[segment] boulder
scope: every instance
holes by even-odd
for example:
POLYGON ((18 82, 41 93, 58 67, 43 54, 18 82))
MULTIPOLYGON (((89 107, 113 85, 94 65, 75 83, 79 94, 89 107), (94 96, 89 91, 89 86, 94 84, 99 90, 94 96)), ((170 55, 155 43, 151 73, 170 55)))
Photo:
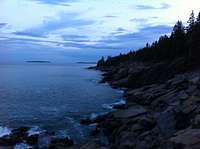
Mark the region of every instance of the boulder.
POLYGON ((101 114, 94 117, 90 117, 92 116, 84 118, 80 120, 80 123, 84 125, 87 125, 95 123, 99 123, 103 121, 105 121, 105 119, 110 115, 108 113, 104 114, 101 114))
POLYGON ((190 129, 187 129, 177 132, 174 137, 170 138, 170 140, 173 144, 174 149, 199 149, 200 147, 200 129, 194 129, 188 128, 190 129))
POLYGON ((13 146, 17 144, 17 143, 21 143, 22 142, 26 139, 27 135, 27 131, 30 129, 27 127, 22 127, 12 130, 11 134, 7 136, 5 136, 1 138, 0 139, 0 146, 13 146))
POLYGON ((194 112, 195 112, 196 108, 197 110, 200 105, 200 97, 195 96, 191 96, 191 97, 184 101, 182 105, 182 111, 187 114, 194 112))
POLYGON ((195 85, 199 83, 200 81, 200 76, 196 76, 192 78, 188 81, 192 84, 196 84, 195 85))
POLYGON ((121 119, 125 119, 139 116, 145 114, 147 112, 145 108, 141 106, 135 106, 128 108, 128 109, 116 111, 117 112, 113 112, 113 116, 116 118, 121 119))
POLYGON ((195 128, 199 128, 200 130, 200 114, 196 115, 192 122, 192 127, 195 128))
POLYGON ((39 135, 37 133, 36 135, 32 135, 27 137, 26 139, 26 143, 30 145, 36 145, 38 142, 39 135))
POLYGON ((176 132, 176 122, 175 117, 176 111, 171 107, 169 108, 163 112, 159 113, 156 113, 155 116, 157 122, 158 128, 159 128, 162 135, 166 137, 170 137, 172 135, 176 132))
POLYGON ((68 147, 73 145, 73 141, 67 137, 65 138, 55 138, 51 140, 51 143, 49 147, 47 148, 50 149, 64 149, 68 147))
POLYGON ((88 143, 76 145, 74 145, 66 149, 108 149, 108 147, 100 145, 94 142, 88 142, 88 143))
POLYGON ((141 105, 148 105, 152 103, 152 101, 161 96, 167 93, 168 92, 165 88, 164 90, 164 85, 152 84, 154 85, 145 86, 141 88, 132 90, 127 92, 126 92, 125 96, 129 102, 135 102, 141 105))

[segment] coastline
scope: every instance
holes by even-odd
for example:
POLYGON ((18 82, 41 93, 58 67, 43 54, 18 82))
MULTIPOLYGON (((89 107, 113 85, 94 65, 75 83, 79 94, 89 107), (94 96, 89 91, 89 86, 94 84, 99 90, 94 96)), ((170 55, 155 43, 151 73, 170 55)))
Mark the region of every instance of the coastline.
MULTIPOLYGON (((144 149, 149 149, 151 148, 158 149, 195 148, 193 149, 200 148, 200 143, 198 138, 200 137, 200 110, 199 112, 200 104, 200 70, 198 69, 186 71, 179 70, 173 73, 173 75, 156 79, 152 81, 144 81, 140 82, 134 81, 136 83, 130 87, 127 86, 130 80, 128 80, 131 76, 135 76, 133 80, 141 80, 141 78, 149 79, 158 73, 158 75, 167 74, 165 71, 158 71, 159 65, 149 66, 140 64, 122 65, 115 67, 114 66, 108 67, 94 67, 89 69, 96 69, 104 72, 102 83, 108 82, 112 87, 117 88, 126 87, 124 91, 124 96, 126 100, 126 104, 117 108, 118 110, 111 112, 103 117, 97 118, 96 121, 90 121, 90 123, 97 123, 97 129, 103 129, 109 140, 109 144, 106 148, 116 149, 114 148, 123 149, 130 148, 144 149), (153 72, 144 74, 147 69, 153 72)), ((173 67, 168 69, 174 69, 173 67)))
MULTIPOLYGON (((66 117, 62 117, 65 127, 62 128, 58 127, 58 130, 53 128, 49 129, 43 125, 37 124, 30 124, 25 122, 25 121, 21 123, 10 125, 6 123, 1 123, 0 132, 0 148, 5 148, 3 147, 10 148, 18 149, 27 148, 40 148, 44 149, 51 148, 61 148, 61 147, 65 148, 71 146, 73 141, 73 144, 83 143, 89 140, 94 140, 96 143, 96 140, 104 139, 101 135, 92 137, 94 132, 89 132, 90 130, 95 131, 95 125, 88 126, 80 125, 80 119, 85 118, 83 117, 90 116, 95 118, 97 114, 105 113, 103 111, 112 111, 109 109, 112 105, 112 102, 116 102, 120 101, 121 97, 121 93, 117 93, 118 91, 111 89, 109 85, 99 85, 98 82, 101 78, 100 74, 101 73, 84 69, 89 65, 80 65, 81 70, 90 74, 95 74, 95 78, 91 79, 91 75, 87 76, 89 78, 85 81, 100 87, 98 88, 102 94, 98 98, 94 98, 94 102, 99 102, 98 107, 92 105, 93 107, 98 108, 103 110, 90 110, 93 112, 85 112, 85 114, 81 115, 79 119, 72 119, 74 118, 68 120, 68 116, 66 117), (84 133, 84 138, 81 138, 79 143, 78 134, 70 132, 77 132, 84 133), (105 90, 113 94, 104 97, 105 92, 100 90, 102 89, 105 90), (74 126, 75 131, 73 130, 67 131, 74 128, 70 126, 74 126), (49 147, 46 146, 49 145, 49 147)), ((92 92, 90 98, 95 97, 96 92, 92 92)), ((56 123, 52 123, 52 125, 56 125, 56 123)), ((26 68, 30 68, 29 66, 26 68)), ((88 104, 90 103, 92 102, 88 102, 88 104)), ((33 66, 36 67, 38 66, 33 66)), ((80 99, 82 98, 77 98, 80 99)), ((97 141, 100 142, 102 141, 97 141)))
MULTIPOLYGON (((128 148, 145 149, 177 149, 181 148, 185 149, 189 148, 196 149, 200 147, 199 139, 200 135, 200 70, 181 71, 163 79, 163 77, 152 80, 148 82, 143 78, 150 79, 154 73, 158 73, 157 69, 160 65, 153 65, 139 64, 121 64, 120 66, 102 67, 91 67, 90 69, 99 70, 103 72, 103 77, 100 83, 107 83, 114 88, 119 90, 119 92, 123 92, 125 101, 121 101, 117 103, 109 104, 105 108, 115 109, 110 112, 98 115, 94 115, 84 118, 80 122, 81 124, 94 126, 90 134, 92 138, 91 140, 80 144, 76 144, 69 137, 61 138, 54 137, 56 134, 48 134, 48 132, 42 132, 45 139, 45 135, 53 135, 50 146, 46 149, 63 149, 67 148, 72 149, 124 149, 128 148), (127 86, 130 82, 131 77, 131 84, 135 82, 135 85, 127 86), (152 73, 145 73, 150 69, 152 73)), ((0 144, 7 146, 18 143, 15 147, 31 148, 31 146, 27 146, 27 144, 19 143, 25 141, 29 143, 29 145, 37 143, 40 135, 40 129, 36 128, 20 127, 20 128, 9 130, 6 128, 2 128, 2 132, 6 133, 0 140, 0 144)), ((166 72, 162 70, 158 75, 166 72)), ((37 147, 33 147, 32 148, 37 149, 37 147)))

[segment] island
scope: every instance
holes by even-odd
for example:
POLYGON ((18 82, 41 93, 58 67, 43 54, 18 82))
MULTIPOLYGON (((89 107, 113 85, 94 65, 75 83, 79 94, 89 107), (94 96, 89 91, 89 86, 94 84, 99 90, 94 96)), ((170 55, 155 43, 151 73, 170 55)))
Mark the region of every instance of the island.
POLYGON ((30 61, 26 61, 26 63, 52 63, 49 61, 42 61, 38 60, 40 61, 36 60, 32 60, 30 61))

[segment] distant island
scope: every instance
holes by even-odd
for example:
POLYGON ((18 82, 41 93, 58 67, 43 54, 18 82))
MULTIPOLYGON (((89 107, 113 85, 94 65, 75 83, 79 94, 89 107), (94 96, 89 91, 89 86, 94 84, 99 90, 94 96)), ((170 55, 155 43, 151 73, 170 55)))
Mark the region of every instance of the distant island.
POLYGON ((28 63, 52 63, 49 61, 25 61, 28 63))

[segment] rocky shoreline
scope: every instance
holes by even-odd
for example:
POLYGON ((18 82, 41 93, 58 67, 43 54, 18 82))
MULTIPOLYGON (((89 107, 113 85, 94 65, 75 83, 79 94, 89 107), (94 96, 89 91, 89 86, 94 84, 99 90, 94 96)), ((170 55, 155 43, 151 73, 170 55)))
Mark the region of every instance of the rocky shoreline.
POLYGON ((10 129, 8 133, 0 137, 0 148, 3 149, 50 149, 65 148, 73 145, 73 141, 68 137, 57 137, 54 133, 50 133, 45 131, 40 130, 38 127, 32 128, 24 126, 25 127, 16 128, 11 130, 10 129))
POLYGON ((181 71, 179 70, 169 76, 167 71, 162 71, 163 69, 167 70, 166 67, 163 68, 158 64, 151 66, 140 64, 132 64, 130 65, 123 65, 116 67, 100 67, 94 68, 106 72, 103 74, 104 78, 101 82, 109 82, 110 85, 116 88, 121 87, 125 87, 124 97, 128 100, 126 105, 121 106, 119 110, 112 112, 102 118, 90 122, 93 123, 97 123, 98 129, 103 129, 109 140, 109 146, 106 148, 117 149, 184 149, 200 149, 200 69, 185 71, 181 71))

